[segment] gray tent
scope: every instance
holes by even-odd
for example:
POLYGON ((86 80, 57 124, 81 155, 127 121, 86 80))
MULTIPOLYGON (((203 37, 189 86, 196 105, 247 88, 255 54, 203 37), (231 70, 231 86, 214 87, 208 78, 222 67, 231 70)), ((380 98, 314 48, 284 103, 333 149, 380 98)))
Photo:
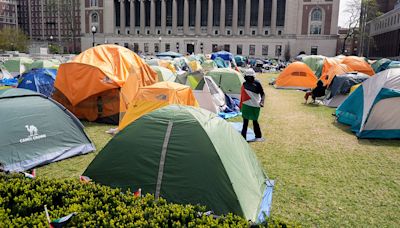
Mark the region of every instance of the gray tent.
POLYGON ((96 149, 83 130, 83 126, 76 117, 62 106, 51 99, 33 91, 22 89, 6 89, 0 91, 0 120, 2 129, 0 132, 0 170, 15 172, 26 170, 41 165, 61 160, 73 156, 87 153, 96 149))

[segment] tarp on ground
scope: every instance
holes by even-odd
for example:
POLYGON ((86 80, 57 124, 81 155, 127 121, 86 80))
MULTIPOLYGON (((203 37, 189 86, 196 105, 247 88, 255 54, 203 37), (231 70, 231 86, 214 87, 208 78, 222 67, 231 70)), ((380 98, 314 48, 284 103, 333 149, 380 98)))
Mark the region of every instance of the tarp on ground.
POLYGON ((58 70, 52 69, 34 69, 22 74, 20 77, 20 81, 18 85, 18 88, 28 89, 42 94, 45 96, 50 97, 52 96, 54 89, 54 82, 56 77, 57 71, 58 70))
POLYGON ((89 120, 114 124, 118 124, 120 116, 125 112, 128 104, 135 96, 140 87, 155 84, 158 80, 157 73, 136 54, 129 49, 116 45, 99 45, 83 52, 68 63, 61 64, 54 84, 56 89, 53 96, 58 101, 71 111, 79 118, 89 120))
POLYGON ((203 109, 187 106, 169 105, 145 115, 133 122, 116 135, 99 153, 83 174, 98 183, 124 189, 141 189, 143 193, 154 194, 156 198, 162 197, 170 202, 184 204, 203 205, 218 215, 233 213, 244 217, 255 222, 269 215, 272 186, 251 148, 239 133, 227 122, 215 114, 203 109))
POLYGON ((95 150, 94 146, 86 135, 80 122, 69 112, 63 107, 51 99, 40 94, 29 90, 12 88, 14 89, 10 89, 0 90, 0 120, 2 129, 0 132, 0 158, 1 170, 6 171, 17 172, 27 170, 37 166, 46 164, 89 152, 95 150))

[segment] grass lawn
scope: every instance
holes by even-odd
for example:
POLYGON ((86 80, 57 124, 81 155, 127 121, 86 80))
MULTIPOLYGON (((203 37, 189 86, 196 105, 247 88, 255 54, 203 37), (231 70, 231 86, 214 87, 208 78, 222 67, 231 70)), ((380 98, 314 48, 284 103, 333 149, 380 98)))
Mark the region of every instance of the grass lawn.
MULTIPOLYGON (((277 90, 268 85, 269 80, 278 75, 270 74, 258 75, 264 86, 267 95, 265 105, 261 115, 260 122, 266 141, 262 143, 251 143, 270 178, 276 180, 276 186, 273 198, 272 214, 290 221, 295 221, 305 226, 337 227, 342 226, 374 226, 395 227, 400 224, 400 140, 359 140, 344 126, 336 123, 332 114, 335 110, 322 106, 302 104, 304 92, 285 90, 277 90)), ((90 123, 85 123, 88 135, 94 142, 98 150, 97 152, 51 164, 38 169, 38 175, 53 178, 77 178, 82 173, 98 152, 108 141, 111 137, 104 132, 112 126, 90 123)))

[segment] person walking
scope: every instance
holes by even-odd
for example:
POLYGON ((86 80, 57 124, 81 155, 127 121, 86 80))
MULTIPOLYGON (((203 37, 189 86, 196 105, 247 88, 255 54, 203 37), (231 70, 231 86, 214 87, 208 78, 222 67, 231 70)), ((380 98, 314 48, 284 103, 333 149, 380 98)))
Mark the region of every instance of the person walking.
POLYGON ((243 121, 243 127, 241 132, 242 136, 246 139, 246 137, 249 120, 252 120, 255 134, 255 142, 261 142, 265 140, 262 136, 261 130, 258 121, 260 110, 264 105, 265 94, 262 86, 260 82, 255 79, 255 72, 252 68, 245 70, 245 81, 241 88, 240 109, 242 113, 243 121))

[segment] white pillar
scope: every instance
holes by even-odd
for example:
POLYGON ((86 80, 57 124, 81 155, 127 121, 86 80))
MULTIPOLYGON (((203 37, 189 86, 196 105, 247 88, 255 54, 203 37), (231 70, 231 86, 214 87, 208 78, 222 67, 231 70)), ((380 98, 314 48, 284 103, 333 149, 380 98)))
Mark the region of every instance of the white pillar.
POLYGON ((133 34, 134 34, 135 30, 135 0, 130 0, 130 33, 133 34))
POLYGON ((221 34, 225 35, 225 0, 221 0, 220 17, 220 30, 219 34, 221 34))
POLYGON ((166 34, 166 4, 165 0, 161 0, 161 34, 166 34))
POLYGON ((145 5, 144 0, 140 0, 140 32, 143 36, 145 33, 145 5))
POLYGON ((150 13, 150 34, 156 34, 155 31, 155 0, 149 0, 151 1, 150 6, 151 4, 150 13))
MULTIPOLYGON (((233 0, 233 7, 232 24, 232 31, 233 35, 237 35, 238 31, 238 0, 233 0)), ((264 0, 259 0, 262 1, 264 0)))
POLYGON ((207 31, 208 35, 212 35, 213 21, 213 0, 209 0, 208 5, 208 10, 207 27, 207 31))
POLYGON ((264 0, 259 0, 259 4, 258 17, 258 35, 263 35, 263 21, 264 5, 264 0))
POLYGON ((272 4, 271 17, 271 35, 276 35, 276 25, 277 19, 276 21, 277 17, 277 0, 272 0, 272 4))
POLYGON ((172 32, 174 35, 177 34, 177 3, 176 1, 178 0, 173 0, 172 11, 172 32))
POLYGON ((189 32, 189 4, 188 0, 184 0, 184 19, 183 28, 184 34, 188 34, 189 32))
POLYGON ((195 27, 195 31, 197 35, 200 35, 201 33, 201 0, 196 0, 196 14, 195 27))
POLYGON ((245 33, 246 35, 250 35, 250 22, 251 6, 251 0, 246 0, 245 18, 245 33))
POLYGON ((120 0, 120 34, 125 34, 126 21, 124 20, 126 19, 125 14, 125 4, 124 0, 120 0))

